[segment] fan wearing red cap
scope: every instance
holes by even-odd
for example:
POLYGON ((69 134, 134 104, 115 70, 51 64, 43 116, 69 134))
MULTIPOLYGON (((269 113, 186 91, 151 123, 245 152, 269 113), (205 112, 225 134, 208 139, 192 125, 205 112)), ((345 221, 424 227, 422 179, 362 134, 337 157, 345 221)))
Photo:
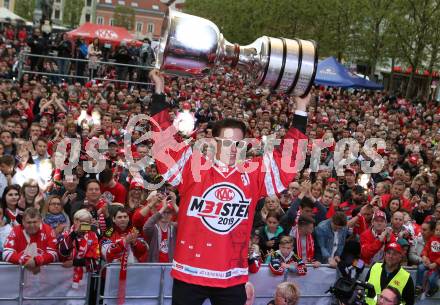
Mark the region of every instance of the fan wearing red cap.
POLYGON ((385 244, 389 242, 395 242, 396 240, 393 234, 391 234, 391 228, 387 228, 387 221, 385 212, 378 210, 373 214, 372 225, 370 229, 366 230, 360 235, 361 251, 361 257, 365 262, 369 264, 383 260, 385 244))
MULTIPOLYGON (((406 305, 413 305, 415 301, 414 284, 412 279, 408 271, 401 267, 402 260, 405 253, 401 245, 395 241, 392 241, 385 246, 385 255, 383 263, 378 262, 372 265, 365 279, 370 284, 374 287, 375 292, 374 295, 378 295, 386 288, 391 286, 397 289, 400 293, 402 297, 402 303, 406 305)), ((368 305, 375 305, 378 299, 374 298, 368 298, 367 296, 366 301, 368 305)))

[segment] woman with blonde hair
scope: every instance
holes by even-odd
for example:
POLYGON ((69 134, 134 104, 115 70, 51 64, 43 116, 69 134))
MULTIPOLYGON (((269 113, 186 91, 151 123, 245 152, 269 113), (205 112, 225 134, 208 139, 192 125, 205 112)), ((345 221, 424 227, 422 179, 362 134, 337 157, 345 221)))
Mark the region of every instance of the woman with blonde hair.
POLYGON ((279 198, 275 196, 269 196, 265 198, 265 200, 263 208, 255 213, 253 227, 256 228, 260 227, 265 225, 266 219, 267 216, 269 212, 275 212, 279 214, 280 216, 284 214, 284 211, 281 206, 279 198))
POLYGON ((40 190, 38 183, 35 179, 29 179, 22 185, 21 192, 21 196, 19 204, 20 208, 25 209, 29 207, 34 207, 38 209, 41 213, 43 211, 44 203, 44 198, 40 190))

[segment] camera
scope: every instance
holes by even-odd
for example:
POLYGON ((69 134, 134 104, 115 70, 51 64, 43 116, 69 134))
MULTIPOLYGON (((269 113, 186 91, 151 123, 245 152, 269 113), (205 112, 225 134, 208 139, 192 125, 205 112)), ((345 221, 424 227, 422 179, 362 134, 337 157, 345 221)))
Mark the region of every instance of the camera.
POLYGON ((367 305, 365 297, 374 298, 376 294, 373 285, 359 280, 350 279, 342 277, 341 276, 327 292, 329 292, 335 297, 338 302, 335 304, 354 305, 367 305))
POLYGON ((83 223, 81 224, 80 225, 79 231, 80 230, 82 232, 88 232, 92 230, 90 229, 92 229, 90 224, 87 224, 83 223))

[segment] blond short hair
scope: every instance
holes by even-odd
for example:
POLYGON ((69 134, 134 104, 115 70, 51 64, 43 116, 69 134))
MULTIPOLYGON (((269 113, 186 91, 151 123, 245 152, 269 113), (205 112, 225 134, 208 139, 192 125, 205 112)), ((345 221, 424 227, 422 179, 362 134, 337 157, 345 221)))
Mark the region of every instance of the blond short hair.
POLYGON ((276 295, 280 296, 286 299, 288 305, 296 305, 298 302, 300 296, 300 292, 298 287, 295 283, 291 282, 282 282, 277 286, 276 291, 276 295))
POLYGON ((74 216, 74 220, 84 221, 88 220, 90 221, 92 220, 92 216, 90 212, 86 209, 81 209, 76 212, 75 212, 74 216))

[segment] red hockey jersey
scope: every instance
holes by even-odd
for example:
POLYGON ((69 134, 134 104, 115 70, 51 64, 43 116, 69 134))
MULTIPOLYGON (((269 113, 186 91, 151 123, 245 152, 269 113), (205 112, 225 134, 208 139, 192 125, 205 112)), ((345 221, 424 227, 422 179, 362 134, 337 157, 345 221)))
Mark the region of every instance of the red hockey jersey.
MULTIPOLYGON (((129 228, 124 231, 117 229, 112 228, 107 230, 104 237, 101 242, 101 249, 102 255, 106 262, 112 263, 110 262, 120 261, 124 252, 126 247, 125 242, 125 237, 131 232, 133 232, 137 229, 129 228)), ((142 262, 146 262, 148 255, 148 245, 140 235, 135 242, 128 248, 128 263, 142 262)))
POLYGON ((299 114, 295 115, 294 128, 289 129, 282 144, 270 154, 244 161, 244 167, 256 165, 257 169, 248 173, 240 172, 237 167, 222 166, 216 163, 204 169, 200 169, 200 165, 205 166, 209 161, 200 153, 176 139, 172 130, 167 104, 163 95, 153 95, 152 115, 157 124, 151 124, 157 135, 153 135, 154 143, 152 150, 159 171, 167 182, 178 188, 180 196, 176 250, 171 274, 176 279, 192 284, 215 287, 229 287, 248 282, 248 247, 256 203, 261 197, 274 195, 283 191, 294 178, 296 173, 295 168, 298 164, 296 150, 300 139, 306 140, 304 133, 308 118, 299 114), (166 131, 159 135, 157 125, 166 131), (165 162, 167 157, 174 162, 165 162))
POLYGON ((27 260, 33 257, 37 266, 45 265, 54 262, 58 260, 56 241, 56 237, 54 232, 50 226, 46 224, 41 224, 40 229, 35 235, 29 235, 25 232, 23 227, 20 225, 13 228, 4 245, 3 260, 15 264, 23 264, 27 262, 27 260))

